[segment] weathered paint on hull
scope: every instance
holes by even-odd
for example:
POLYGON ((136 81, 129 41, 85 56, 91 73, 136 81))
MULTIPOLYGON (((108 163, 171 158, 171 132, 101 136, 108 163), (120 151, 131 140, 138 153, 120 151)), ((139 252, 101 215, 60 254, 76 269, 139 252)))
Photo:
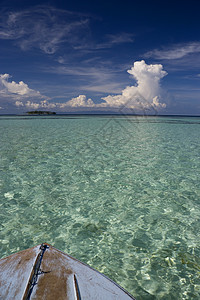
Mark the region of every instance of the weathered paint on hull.
POLYGON ((129 300, 134 298, 115 283, 97 271, 71 257, 68 255, 47 244, 43 244, 14 254, 0 260, 0 299, 5 300, 9 300, 13 299, 18 300, 39 299, 48 300, 58 300, 62 299, 79 300, 118 300, 129 300))

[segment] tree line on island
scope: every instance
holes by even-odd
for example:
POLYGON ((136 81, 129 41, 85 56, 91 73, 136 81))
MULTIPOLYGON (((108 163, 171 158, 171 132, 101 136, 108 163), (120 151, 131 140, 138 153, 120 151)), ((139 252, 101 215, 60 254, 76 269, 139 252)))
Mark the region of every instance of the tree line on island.
POLYGON ((34 111, 30 111, 26 113, 29 115, 55 115, 56 113, 57 112, 45 111, 40 111, 36 110, 34 111))

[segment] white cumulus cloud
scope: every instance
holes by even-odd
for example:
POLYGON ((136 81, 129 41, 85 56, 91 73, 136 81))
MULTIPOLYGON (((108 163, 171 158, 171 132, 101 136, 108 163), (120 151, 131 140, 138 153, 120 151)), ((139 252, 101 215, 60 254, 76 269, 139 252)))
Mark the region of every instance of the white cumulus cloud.
POLYGON ((27 101, 24 106, 27 106, 25 107, 33 109, 37 109, 41 106, 40 105, 39 103, 35 103, 30 101, 27 101))
POLYGON ((40 92, 29 88, 27 84, 22 81, 21 80, 18 84, 14 81, 9 82, 8 79, 12 77, 8 74, 1 74, 0 77, 0 82, 4 90, 4 93, 11 94, 13 94, 23 96, 28 96, 41 97, 41 96, 40 92))
POLYGON ((24 103, 20 101, 16 101, 15 104, 18 107, 25 107, 33 109, 43 108, 47 109, 51 109, 56 107, 56 104, 54 103, 49 103, 48 100, 44 100, 39 102, 34 102, 29 100, 24 103))
POLYGON ((133 76, 136 81, 136 85, 131 86, 127 86, 119 95, 111 95, 101 98, 106 102, 101 104, 101 106, 118 107, 125 106, 123 107, 139 110, 151 108, 163 108, 167 105, 160 102, 161 94, 160 79, 167 75, 167 72, 163 70, 163 66, 160 64, 149 64, 151 65, 146 64, 144 60, 140 61, 136 61, 133 66, 130 70, 126 71, 133 76))
POLYGON ((64 103, 58 104, 56 104, 60 106, 60 108, 73 107, 95 107, 95 106, 94 102, 90 99, 86 99, 88 98, 84 95, 80 95, 77 97, 73 98, 70 100, 64 103))
POLYGON ((23 102, 19 101, 16 101, 15 104, 17 107, 23 107, 24 106, 23 102))

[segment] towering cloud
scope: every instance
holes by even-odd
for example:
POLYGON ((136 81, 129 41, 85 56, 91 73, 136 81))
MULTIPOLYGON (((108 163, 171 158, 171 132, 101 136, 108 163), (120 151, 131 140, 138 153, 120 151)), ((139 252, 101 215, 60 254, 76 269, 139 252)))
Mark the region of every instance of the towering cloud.
POLYGON ((61 104, 57 104, 57 108, 58 107, 62 109, 83 107, 97 109, 102 108, 110 110, 111 109, 119 109, 119 112, 122 108, 125 109, 132 109, 136 112, 143 112, 147 110, 158 110, 166 107, 166 104, 160 102, 161 98, 161 92, 160 81, 163 77, 167 75, 167 72, 163 70, 163 66, 160 64, 146 64, 144 60, 135 62, 132 68, 126 72, 132 75, 136 82, 136 85, 131 86, 127 86, 119 95, 109 95, 102 98, 103 102, 99 104, 95 104, 91 99, 87 99, 85 95, 81 95, 66 102, 61 104))
POLYGON ((140 61, 136 61, 133 66, 130 70, 126 71, 133 76, 136 81, 136 85, 128 86, 124 89, 120 95, 113 95, 115 96, 110 95, 106 97, 102 98, 105 102, 100 105, 102 106, 117 107, 126 106, 124 107, 140 110, 152 108, 163 108, 166 106, 164 103, 160 103, 161 93, 160 83, 160 79, 168 74, 163 70, 163 66, 161 64, 147 65, 144 60, 140 61))

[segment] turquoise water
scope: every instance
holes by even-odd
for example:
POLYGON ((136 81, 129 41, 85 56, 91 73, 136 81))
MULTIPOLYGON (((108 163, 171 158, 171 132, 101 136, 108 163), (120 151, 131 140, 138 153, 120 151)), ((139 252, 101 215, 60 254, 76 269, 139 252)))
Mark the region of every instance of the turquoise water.
POLYGON ((53 116, 47 117, 10 117, 0 116, 0 212, 1 216, 0 255, 2 257, 40 243, 46 242, 88 264, 110 277, 139 299, 200 299, 200 184, 200 118, 136 117, 82 117, 53 116))

